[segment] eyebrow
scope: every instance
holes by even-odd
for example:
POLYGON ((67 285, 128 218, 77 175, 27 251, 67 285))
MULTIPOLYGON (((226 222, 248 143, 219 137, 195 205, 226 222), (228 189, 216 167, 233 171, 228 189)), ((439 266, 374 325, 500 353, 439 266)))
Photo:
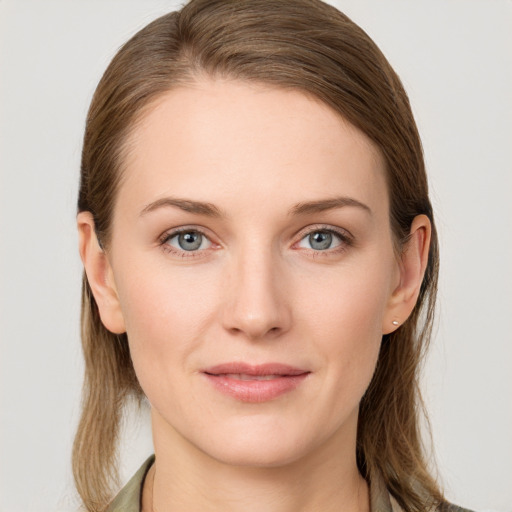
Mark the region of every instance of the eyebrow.
POLYGON ((333 209, 345 207, 354 207, 359 208, 367 212, 371 215, 372 212, 369 206, 353 198, 342 196, 344 197, 337 197, 321 200, 299 203, 290 209, 289 215, 305 215, 322 212, 333 209))
MULTIPOLYGON (((225 216, 219 208, 212 203, 172 197, 166 197, 157 200, 145 206, 139 216, 143 216, 147 214, 163 207, 176 207, 189 213, 210 217, 217 218, 225 216)), ((353 198, 347 197, 337 197, 325 199, 299 203, 295 205, 289 210, 288 215, 295 216, 306 215, 344 207, 354 207, 359 208, 367 212, 371 215, 372 211, 367 205, 353 198)))
POLYGON ((180 208, 184 211, 195 214, 211 217, 221 217, 222 215, 221 211, 214 205, 212 203, 196 201, 185 199, 169 197, 166 197, 155 201, 145 206, 139 216, 143 216, 162 207, 167 207, 171 206, 180 208))

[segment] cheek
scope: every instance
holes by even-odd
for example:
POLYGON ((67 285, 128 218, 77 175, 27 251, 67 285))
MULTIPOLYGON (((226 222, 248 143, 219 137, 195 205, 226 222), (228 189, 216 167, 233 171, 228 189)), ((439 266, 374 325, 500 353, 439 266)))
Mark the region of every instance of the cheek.
POLYGON ((326 339, 351 339, 362 342, 369 338, 381 338, 382 332, 382 321, 387 309, 391 293, 393 269, 391 264, 386 264, 376 258, 369 264, 360 264, 348 265, 341 269, 334 269, 328 273, 313 275, 308 278, 309 282, 303 288, 301 307, 316 330, 326 332, 326 339))
POLYGON ((335 404, 350 404, 349 408, 357 406, 373 375, 378 357, 382 336, 382 323, 389 299, 393 276, 392 263, 386 264, 377 258, 369 265, 354 265, 335 272, 323 279, 316 279, 315 287, 311 281, 308 296, 304 295, 301 307, 309 321, 307 326, 309 337, 317 340, 317 346, 321 351, 326 371, 326 383, 335 395, 331 396, 335 404))
POLYGON ((172 272, 167 268, 156 265, 132 265, 129 272, 123 272, 122 266, 119 273, 118 292, 127 332, 132 357, 137 374, 142 384, 146 373, 150 375, 158 370, 167 375, 171 366, 184 368, 188 360, 187 356, 196 349, 214 314, 214 295, 216 287, 213 282, 191 271, 172 272))

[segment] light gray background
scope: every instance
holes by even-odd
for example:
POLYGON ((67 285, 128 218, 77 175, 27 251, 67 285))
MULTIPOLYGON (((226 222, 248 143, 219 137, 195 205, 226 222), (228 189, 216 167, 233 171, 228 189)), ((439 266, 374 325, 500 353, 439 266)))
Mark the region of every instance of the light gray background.
MULTIPOLYGON (((430 411, 440 475, 450 499, 478 510, 512 511, 512 205, 512 2, 508 0, 340 0, 334 3, 365 28, 381 47, 402 78, 409 93, 422 134, 442 244, 442 267, 438 329, 425 372, 424 389, 430 411)), ((0 0, 0 435, 0 512, 71 511, 77 507, 70 475, 70 450, 78 413, 82 366, 78 334, 80 267, 76 246, 74 217, 81 139, 87 107, 98 79, 117 48, 137 30, 156 17, 174 8, 178 2, 149 0, 94 0, 54 1, 0 0)), ((147 420, 143 418, 125 430, 121 473, 126 479, 152 450, 147 420)))

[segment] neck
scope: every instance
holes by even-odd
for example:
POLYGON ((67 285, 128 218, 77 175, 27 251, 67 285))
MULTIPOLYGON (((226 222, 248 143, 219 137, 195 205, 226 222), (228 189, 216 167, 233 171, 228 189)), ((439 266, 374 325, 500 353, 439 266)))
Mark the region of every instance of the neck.
POLYGON ((156 460, 146 479, 143 495, 143 512, 184 512, 200 510, 206 512, 290 512, 311 512, 321 510, 325 512, 369 512, 369 493, 367 484, 358 472, 355 457, 355 430, 353 434, 353 442, 347 443, 346 437, 341 436, 328 440, 311 454, 294 461, 275 467, 236 466, 213 459, 173 431, 158 428, 162 419, 153 415, 153 431, 156 460))
POLYGON ((326 512, 369 512, 369 493, 367 483, 358 472, 355 457, 355 428, 348 443, 346 435, 327 440, 312 453, 297 460, 275 467, 236 466, 214 459, 190 443, 173 430, 161 427, 162 419, 153 413, 153 432, 156 460, 146 479, 143 494, 143 512, 180 512, 200 510, 206 512, 303 512, 321 511, 326 512))

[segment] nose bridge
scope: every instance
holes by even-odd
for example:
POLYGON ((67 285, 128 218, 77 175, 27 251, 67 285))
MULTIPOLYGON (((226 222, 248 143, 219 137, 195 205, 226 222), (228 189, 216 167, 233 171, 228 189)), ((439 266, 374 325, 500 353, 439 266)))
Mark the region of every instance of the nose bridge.
POLYGON ((224 314, 224 327, 233 333, 242 333, 250 339, 259 339, 273 335, 277 335, 288 329, 290 321, 290 312, 285 297, 285 277, 282 271, 282 262, 278 251, 273 248, 270 243, 258 242, 254 239, 240 244, 232 256, 229 272, 230 276, 228 290, 229 297, 226 302, 224 314))

